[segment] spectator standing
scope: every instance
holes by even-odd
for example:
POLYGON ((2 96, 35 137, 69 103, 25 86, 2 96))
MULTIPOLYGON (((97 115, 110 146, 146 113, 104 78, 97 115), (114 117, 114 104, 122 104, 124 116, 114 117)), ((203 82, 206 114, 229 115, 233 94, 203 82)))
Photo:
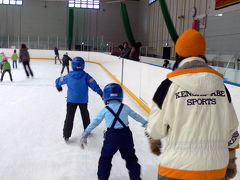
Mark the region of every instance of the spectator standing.
POLYGON ((131 48, 128 47, 128 43, 126 42, 123 43, 123 48, 121 57, 124 58, 129 59, 130 51, 131 53, 131 48))
POLYGON ((129 58, 130 59, 137 61, 140 61, 139 57, 140 55, 140 49, 142 45, 141 42, 137 42, 133 48, 132 48, 130 53, 129 58))

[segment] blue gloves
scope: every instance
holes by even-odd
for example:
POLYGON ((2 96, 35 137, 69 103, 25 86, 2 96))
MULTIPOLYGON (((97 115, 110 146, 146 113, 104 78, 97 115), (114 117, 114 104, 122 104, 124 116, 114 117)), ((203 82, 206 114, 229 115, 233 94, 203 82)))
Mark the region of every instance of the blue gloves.
POLYGON ((63 90, 61 86, 61 83, 59 82, 63 81, 63 76, 60 77, 55 80, 55 85, 56 89, 60 92, 63 90))
POLYGON ((61 86, 56 88, 58 89, 57 90, 60 92, 63 90, 61 86))

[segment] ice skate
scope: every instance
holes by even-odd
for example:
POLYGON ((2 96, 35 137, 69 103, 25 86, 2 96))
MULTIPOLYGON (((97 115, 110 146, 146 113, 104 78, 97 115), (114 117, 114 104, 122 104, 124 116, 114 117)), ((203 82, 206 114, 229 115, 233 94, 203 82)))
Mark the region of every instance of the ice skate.
POLYGON ((63 137, 66 144, 67 143, 69 142, 69 138, 65 137, 63 137))

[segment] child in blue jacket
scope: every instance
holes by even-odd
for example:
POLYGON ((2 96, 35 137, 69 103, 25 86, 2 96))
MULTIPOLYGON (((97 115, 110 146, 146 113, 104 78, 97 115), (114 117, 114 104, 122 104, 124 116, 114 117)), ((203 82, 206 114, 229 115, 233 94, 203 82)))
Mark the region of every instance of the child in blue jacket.
POLYGON ((63 137, 65 140, 67 142, 71 136, 73 125, 74 118, 77 107, 78 106, 79 106, 81 113, 84 129, 88 126, 90 122, 89 113, 87 108, 88 100, 88 87, 89 87, 94 91, 98 93, 101 97, 103 93, 101 89, 94 79, 87 73, 84 70, 85 64, 84 60, 80 57, 75 57, 72 61, 72 67, 73 71, 69 72, 66 76, 57 78, 56 81, 56 87, 58 91, 62 91, 62 85, 67 84, 68 88, 67 95, 67 112, 63 130, 63 137))
POLYGON ((103 100, 105 101, 106 107, 103 108, 97 116, 85 130, 82 137, 80 141, 82 147, 84 147, 84 143, 87 143, 87 138, 91 131, 96 127, 105 119, 107 130, 105 133, 104 141, 98 166, 98 170, 97 174, 99 180, 108 180, 110 173, 112 167, 111 162, 114 154, 119 150, 123 159, 126 161, 126 166, 129 172, 130 180, 140 180, 140 166, 138 163, 138 159, 135 154, 135 152, 133 140, 132 133, 129 128, 128 115, 134 119, 139 122, 144 126, 147 124, 147 121, 138 114, 132 110, 129 106, 122 104, 123 96, 123 92, 121 86, 114 83, 112 83, 105 86, 103 94, 103 100))

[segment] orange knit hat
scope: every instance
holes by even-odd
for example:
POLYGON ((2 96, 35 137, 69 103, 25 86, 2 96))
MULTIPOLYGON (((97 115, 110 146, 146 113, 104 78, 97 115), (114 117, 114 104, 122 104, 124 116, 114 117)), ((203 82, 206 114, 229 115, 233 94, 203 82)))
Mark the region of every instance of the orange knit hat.
POLYGON ((185 31, 178 39, 176 43, 176 50, 177 54, 183 57, 188 57, 197 56, 201 56, 199 55, 205 56, 206 47, 206 43, 205 39, 202 35, 202 34, 197 31, 193 29, 188 29, 190 30, 185 31))

